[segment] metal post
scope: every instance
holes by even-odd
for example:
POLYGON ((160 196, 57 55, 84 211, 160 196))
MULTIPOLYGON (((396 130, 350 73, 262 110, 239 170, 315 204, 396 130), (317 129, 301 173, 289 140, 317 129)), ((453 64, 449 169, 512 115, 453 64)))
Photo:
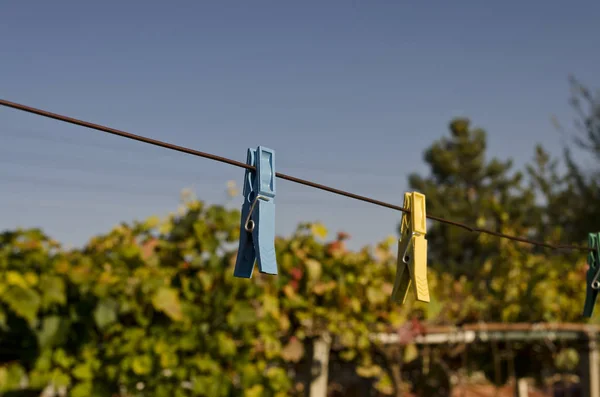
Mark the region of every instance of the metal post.
POLYGON ((591 390, 590 397, 600 397, 600 381, 599 376, 600 376, 598 344, 596 334, 594 331, 590 336, 590 354, 589 358, 590 362, 590 386, 591 390))
POLYGON ((517 393, 518 397, 527 397, 529 396, 528 387, 528 383, 526 379, 524 378, 519 378, 517 382, 517 393))
POLYGON ((586 333, 582 333, 582 338, 588 342, 581 345, 585 346, 579 351, 580 357, 580 362, 581 384, 582 395, 592 397, 600 397, 600 376, 599 355, 597 343, 597 335, 595 331, 591 331, 586 333))
POLYGON ((310 397, 327 397, 328 373, 329 356, 331 343, 331 338, 329 334, 324 334, 313 341, 313 357, 312 361, 313 365, 313 374, 310 386, 310 397))

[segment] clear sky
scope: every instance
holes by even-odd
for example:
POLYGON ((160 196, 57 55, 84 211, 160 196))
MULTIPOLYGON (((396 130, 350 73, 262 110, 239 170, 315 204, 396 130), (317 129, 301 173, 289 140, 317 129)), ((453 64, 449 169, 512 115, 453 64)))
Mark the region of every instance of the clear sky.
MULTIPOLYGON (((560 154, 560 138, 549 119, 554 113, 568 126, 573 115, 568 105, 568 76, 571 72, 593 87, 600 87, 599 65, 600 1, 295 1, 98 1, 11 1, 0 5, 0 98, 22 103, 243 161, 248 147, 263 145, 276 150, 276 170, 401 205, 409 172, 429 172, 421 157, 431 142, 447 134, 447 125, 452 117, 466 116, 489 133, 489 155, 514 158, 518 166, 531 159, 535 144, 541 142, 553 153, 560 154)), ((0 229, 37 225, 68 245, 79 245, 123 220, 140 219, 153 214, 164 215, 177 208, 181 188, 193 187, 198 197, 211 203, 226 203, 226 181, 242 182, 243 169, 154 147, 0 107, 0 229)), ((401 214, 278 179, 277 190, 277 234, 289 235, 299 221, 322 220, 332 232, 343 230, 351 234, 353 247, 376 242, 394 233, 401 214)), ((241 196, 228 204, 239 208, 241 196)))

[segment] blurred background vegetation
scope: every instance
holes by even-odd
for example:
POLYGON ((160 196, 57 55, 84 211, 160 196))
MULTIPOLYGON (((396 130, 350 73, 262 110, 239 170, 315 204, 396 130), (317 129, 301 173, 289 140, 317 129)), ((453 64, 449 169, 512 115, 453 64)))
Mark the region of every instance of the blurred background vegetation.
MULTIPOLYGON (((293 235, 275 240, 280 275, 237 279, 232 276, 239 233, 239 212, 185 196, 178 211, 165 218, 152 217, 143 222, 124 222, 105 234, 94 237, 82 249, 67 249, 40 230, 7 230, 0 235, 0 391, 3 395, 138 396, 304 396, 311 373, 311 342, 325 334, 332 336, 332 360, 368 382, 373 395, 401 395, 410 391, 419 395, 447 395, 451 375, 466 369, 455 346, 436 347, 434 364, 422 365, 428 354, 411 342, 389 347, 371 336, 377 333, 398 333, 408 325, 439 326, 486 322, 526 323, 549 322, 580 322, 585 294, 586 255, 579 252, 556 252, 432 222, 427 236, 431 304, 419 304, 411 299, 403 306, 390 303, 396 264, 396 238, 356 251, 346 250, 344 232, 330 238, 323 224, 300 224, 293 235)), ((557 125, 557 131, 566 137, 563 157, 553 158, 539 145, 525 169, 514 169, 510 159, 490 158, 486 151, 486 132, 465 118, 450 120, 447 132, 423 154, 430 171, 426 175, 410 175, 410 187, 427 195, 427 212, 496 231, 541 240, 587 245, 587 233, 597 231, 600 224, 600 104, 591 90, 572 78, 573 105, 577 119, 574 129, 557 125), (578 162, 579 153, 591 154, 594 162, 578 162)), ((525 346, 520 353, 529 359, 518 361, 518 371, 543 383, 541 375, 573 370, 579 358, 573 345, 538 351, 525 346)), ((498 375, 491 356, 494 345, 471 350, 468 367, 482 371, 491 383, 505 384, 508 372, 498 375)), ((589 323, 599 324, 598 309, 589 323)))

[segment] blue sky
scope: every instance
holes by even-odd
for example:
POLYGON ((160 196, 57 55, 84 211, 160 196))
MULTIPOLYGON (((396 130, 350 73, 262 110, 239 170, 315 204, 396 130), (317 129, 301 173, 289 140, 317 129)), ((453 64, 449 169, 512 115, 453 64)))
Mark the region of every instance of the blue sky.
MULTIPOLYGON (((593 87, 600 87, 598 42, 600 5, 599 1, 494 2, 308 1, 298 2, 264 1, 242 2, 153 1, 51 2, 6 2, 0 10, 0 98, 22 103, 243 161, 248 147, 263 145, 276 150, 277 170, 401 205, 409 172, 428 173, 421 154, 432 142, 446 134, 451 117, 466 116, 489 133, 489 155, 514 158, 518 167, 531 159, 536 142, 558 155, 561 139, 549 120, 552 114, 570 126, 567 77, 571 72, 593 87)), ((192 187, 200 199, 213 203, 227 203, 226 184, 229 179, 241 185, 244 170, 0 107, 0 229, 38 226, 68 245, 79 245, 95 234, 105 232, 122 220, 140 219, 153 214, 165 215, 177 208, 181 188, 192 187)), ((394 233, 400 213, 279 180, 277 186, 277 232, 287 236, 300 221, 321 220, 333 231, 348 231, 353 247, 374 243, 394 233)), ((228 204, 239 208, 240 196, 228 204)))

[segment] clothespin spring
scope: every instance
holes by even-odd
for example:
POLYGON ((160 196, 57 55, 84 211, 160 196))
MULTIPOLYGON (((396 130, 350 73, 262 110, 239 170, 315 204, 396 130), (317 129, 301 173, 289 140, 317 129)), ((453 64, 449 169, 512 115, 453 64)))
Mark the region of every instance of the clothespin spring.
POLYGON ((255 223, 251 218, 252 214, 259 199, 265 201, 270 201, 270 198, 266 196, 261 195, 257 195, 253 201, 246 220, 245 223, 244 227, 246 231, 251 233, 254 229, 255 225, 255 223))
MULTIPOLYGON (((410 257, 407 255, 411 246, 409 244, 405 246, 407 247, 406 248, 402 256, 402 261, 407 264, 409 264, 410 260, 410 257)), ((414 232, 412 232, 410 237, 406 237, 409 238, 411 238, 417 235, 419 234, 414 232)))
MULTIPOLYGON (((409 264, 410 260, 410 256, 407 255, 412 245, 408 244, 402 256, 402 261, 407 264, 409 264)), ((410 236, 409 238, 410 238, 422 235, 420 234, 422 233, 415 232, 413 231, 410 236)), ((600 289, 600 282, 598 282, 598 285, 600 289)), ((598 277, 600 274, 595 277, 599 278, 598 277)))
POLYGON ((591 283, 591 288, 596 290, 600 289, 600 281, 598 280, 600 277, 600 268, 598 268, 594 277, 594 278, 591 283))

